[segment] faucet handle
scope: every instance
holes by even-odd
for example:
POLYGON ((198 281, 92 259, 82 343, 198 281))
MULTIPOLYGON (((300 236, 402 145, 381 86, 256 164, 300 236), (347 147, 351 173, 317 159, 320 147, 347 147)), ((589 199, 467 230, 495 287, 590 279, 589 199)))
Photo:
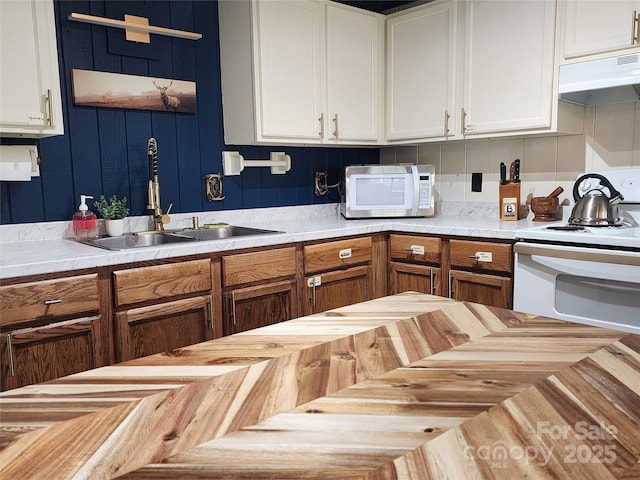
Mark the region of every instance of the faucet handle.
POLYGON ((173 202, 172 204, 171 202, 166 212, 164 213, 167 215, 169 215, 171 210, 173 206, 173 202))
POLYGON ((192 219, 192 229, 197 230, 199 227, 199 219, 197 216, 193 216, 192 219))

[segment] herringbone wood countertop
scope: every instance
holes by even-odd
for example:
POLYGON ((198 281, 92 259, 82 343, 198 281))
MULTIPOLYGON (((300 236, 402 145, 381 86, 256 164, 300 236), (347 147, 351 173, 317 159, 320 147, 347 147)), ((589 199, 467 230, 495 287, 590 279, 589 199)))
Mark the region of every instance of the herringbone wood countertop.
POLYGON ((640 336, 414 293, 404 293, 290 321, 188 347, 0 394, 0 478, 141 478, 286 479, 573 478, 635 478, 640 476, 640 336))

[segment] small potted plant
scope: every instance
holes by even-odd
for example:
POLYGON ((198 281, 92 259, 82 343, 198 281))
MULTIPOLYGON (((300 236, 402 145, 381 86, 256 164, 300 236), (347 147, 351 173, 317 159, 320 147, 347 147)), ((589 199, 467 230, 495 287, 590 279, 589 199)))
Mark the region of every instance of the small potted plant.
POLYGON ((99 201, 94 202, 94 206, 100 215, 105 221, 105 229, 108 236, 119 236, 123 234, 124 230, 124 218, 128 216, 129 212, 127 205, 127 198, 118 199, 116 195, 112 195, 108 200, 104 195, 101 195, 99 201))

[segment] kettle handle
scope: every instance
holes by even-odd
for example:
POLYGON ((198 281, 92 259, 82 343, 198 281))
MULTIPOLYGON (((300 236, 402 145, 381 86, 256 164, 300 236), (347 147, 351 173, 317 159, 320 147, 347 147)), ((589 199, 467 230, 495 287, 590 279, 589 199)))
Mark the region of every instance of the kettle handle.
POLYGON ((614 188, 608 180, 607 178, 602 175, 594 173, 589 173, 581 176, 577 179, 574 185, 573 192, 574 201, 578 201, 581 197, 579 193, 579 187, 582 181, 589 178, 594 178, 598 179, 603 186, 609 189, 610 194, 609 199, 612 200, 625 200, 621 193, 614 188))

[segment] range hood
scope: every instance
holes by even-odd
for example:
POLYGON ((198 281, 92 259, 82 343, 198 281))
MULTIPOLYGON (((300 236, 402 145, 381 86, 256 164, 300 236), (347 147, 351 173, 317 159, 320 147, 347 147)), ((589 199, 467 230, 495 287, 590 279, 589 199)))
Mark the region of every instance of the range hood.
POLYGON ((640 53, 623 55, 563 65, 559 68, 559 91, 560 99, 574 103, 585 105, 594 105, 635 101, 640 99, 640 53))

